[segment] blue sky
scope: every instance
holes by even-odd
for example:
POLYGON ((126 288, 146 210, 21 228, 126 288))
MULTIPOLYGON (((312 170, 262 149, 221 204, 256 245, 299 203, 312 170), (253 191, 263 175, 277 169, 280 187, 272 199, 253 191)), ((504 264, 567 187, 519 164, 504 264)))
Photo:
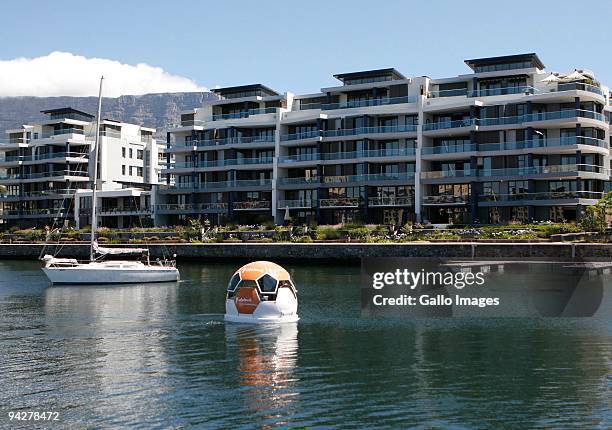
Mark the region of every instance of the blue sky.
POLYGON ((577 2, 556 0, 495 2, 491 1, 321 1, 315 0, 295 2, 289 1, 121 1, 85 2, 20 0, 2 3, 3 22, 0 28, 0 60, 44 56, 53 51, 63 51, 85 56, 112 59, 128 64, 145 63, 163 68, 168 73, 189 78, 205 87, 224 86, 260 82, 280 91, 311 92, 335 84, 332 74, 371 68, 394 67, 409 76, 445 77, 467 72, 463 59, 536 51, 549 70, 561 71, 581 67, 592 69, 602 82, 612 86, 612 56, 610 52, 612 37, 612 1, 577 2))

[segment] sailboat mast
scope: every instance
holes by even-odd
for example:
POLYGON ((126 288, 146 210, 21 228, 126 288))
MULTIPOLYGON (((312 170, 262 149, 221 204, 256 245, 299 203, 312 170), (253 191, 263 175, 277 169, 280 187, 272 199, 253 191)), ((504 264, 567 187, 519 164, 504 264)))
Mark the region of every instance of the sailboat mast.
POLYGON ((91 227, 90 250, 90 261, 95 261, 95 251, 94 246, 95 238, 95 234, 97 226, 96 205, 96 195, 98 171, 98 161, 99 149, 100 131, 101 113, 102 101, 103 75, 100 79, 98 107, 95 128, 95 136, 93 156, 93 174, 92 193, 91 216, 91 227))

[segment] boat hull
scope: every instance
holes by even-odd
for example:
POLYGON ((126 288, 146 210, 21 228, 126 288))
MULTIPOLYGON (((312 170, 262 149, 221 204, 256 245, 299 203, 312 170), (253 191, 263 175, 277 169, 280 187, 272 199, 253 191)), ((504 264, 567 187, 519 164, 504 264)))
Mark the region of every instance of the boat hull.
POLYGON ((96 284, 122 284, 168 282, 177 282, 180 278, 178 270, 174 267, 166 267, 144 266, 140 267, 134 266, 123 267, 119 265, 115 267, 92 265, 84 265, 75 267, 46 267, 42 269, 52 284, 73 284, 77 285, 96 284))

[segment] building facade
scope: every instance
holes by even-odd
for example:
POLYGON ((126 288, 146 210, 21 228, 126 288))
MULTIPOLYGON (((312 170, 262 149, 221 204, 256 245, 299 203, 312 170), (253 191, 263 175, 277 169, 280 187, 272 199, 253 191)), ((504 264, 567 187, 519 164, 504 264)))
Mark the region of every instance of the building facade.
POLYGON ((169 132, 161 160, 161 174, 157 210, 160 224, 177 224, 194 217, 217 222, 253 223, 268 220, 330 224, 354 222, 401 224, 407 221, 427 221, 435 224, 502 223, 514 221, 577 219, 583 206, 595 203, 610 187, 610 96, 608 88, 601 85, 590 70, 577 70, 563 74, 546 72, 536 53, 466 60, 471 73, 450 78, 406 77, 393 68, 334 75, 340 84, 309 95, 281 94, 260 84, 214 90, 220 98, 182 114, 181 123, 169 132))
MULTIPOLYGON (((95 124, 93 115, 70 108, 60 108, 41 112, 48 118, 39 124, 25 125, 21 128, 7 131, 8 138, 0 143, 0 183, 3 187, 0 197, 0 220, 5 227, 14 225, 22 227, 72 225, 78 228, 91 224, 91 190, 93 175, 92 151, 95 133, 95 124)), ((127 227, 153 224, 155 201, 155 187, 158 177, 158 157, 156 141, 153 137, 155 129, 104 119, 100 125, 101 132, 98 169, 98 225, 113 227, 127 227)))

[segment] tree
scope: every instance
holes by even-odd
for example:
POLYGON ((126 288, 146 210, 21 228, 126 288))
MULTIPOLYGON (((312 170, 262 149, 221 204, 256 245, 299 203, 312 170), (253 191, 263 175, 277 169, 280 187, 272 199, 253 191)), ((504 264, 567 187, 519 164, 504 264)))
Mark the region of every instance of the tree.
POLYGON ((586 208, 584 214, 581 216, 580 221, 581 225, 585 231, 596 231, 600 233, 605 233, 609 223, 609 220, 612 219, 612 191, 610 191, 599 200, 595 205, 589 206, 586 208))

